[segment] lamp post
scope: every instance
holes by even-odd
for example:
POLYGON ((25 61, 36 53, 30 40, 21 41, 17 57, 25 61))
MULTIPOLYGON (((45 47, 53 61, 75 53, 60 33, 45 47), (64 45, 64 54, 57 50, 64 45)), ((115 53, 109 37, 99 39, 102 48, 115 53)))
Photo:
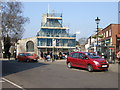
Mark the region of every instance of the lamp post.
MULTIPOLYGON (((77 35, 81 34, 79 33, 81 32, 76 32, 76 41, 80 42, 79 41, 78 39, 77 41, 77 35)), ((80 47, 78 44, 78 50, 80 51, 79 47, 80 47)), ((77 48, 76 46, 76 50, 77 52, 77 48)), ((76 45, 77 45, 77 44, 76 43, 76 45)))
POLYGON ((97 17, 95 20, 97 25, 97 32, 96 30, 97 34, 96 35, 97 41, 96 50, 98 55, 98 29, 99 29, 98 25, 100 21, 101 20, 97 17))

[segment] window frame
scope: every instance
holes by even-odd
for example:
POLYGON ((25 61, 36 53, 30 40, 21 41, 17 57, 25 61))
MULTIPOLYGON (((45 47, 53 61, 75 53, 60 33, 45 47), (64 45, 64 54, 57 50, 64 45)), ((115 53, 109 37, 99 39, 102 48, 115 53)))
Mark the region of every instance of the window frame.
POLYGON ((74 53, 72 54, 72 58, 79 58, 78 57, 79 53, 74 53), (75 55, 76 54, 76 56, 74 57, 73 55, 75 55))

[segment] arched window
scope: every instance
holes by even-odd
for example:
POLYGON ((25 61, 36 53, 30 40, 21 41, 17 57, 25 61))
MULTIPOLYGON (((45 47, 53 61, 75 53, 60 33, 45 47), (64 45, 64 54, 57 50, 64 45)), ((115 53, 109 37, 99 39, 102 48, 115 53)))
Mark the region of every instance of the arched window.
POLYGON ((34 52, 34 45, 33 41, 28 41, 26 44, 26 52, 34 52))

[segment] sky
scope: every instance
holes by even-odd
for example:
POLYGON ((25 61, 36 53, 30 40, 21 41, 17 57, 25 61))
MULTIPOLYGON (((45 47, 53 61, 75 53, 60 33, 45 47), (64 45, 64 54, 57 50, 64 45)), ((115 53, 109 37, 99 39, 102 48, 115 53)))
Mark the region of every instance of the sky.
POLYGON ((118 2, 22 2, 23 4, 23 13, 24 17, 28 17, 30 20, 30 22, 25 24, 25 31, 23 37, 24 38, 32 37, 36 36, 37 32, 40 30, 41 24, 42 14, 48 12, 48 4, 49 6, 49 12, 55 11, 55 13, 62 13, 63 15, 63 26, 69 26, 70 30, 69 32, 73 34, 77 33, 75 32, 80 32, 80 34, 77 34, 77 41, 80 38, 85 37, 87 38, 94 33, 95 33, 97 25, 96 24, 95 20, 98 16, 100 19, 99 28, 104 28, 108 26, 110 24, 118 24, 118 2))

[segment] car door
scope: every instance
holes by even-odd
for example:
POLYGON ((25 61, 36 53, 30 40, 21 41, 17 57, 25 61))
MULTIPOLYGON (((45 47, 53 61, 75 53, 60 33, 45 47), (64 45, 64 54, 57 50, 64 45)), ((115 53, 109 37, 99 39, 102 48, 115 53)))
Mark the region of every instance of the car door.
POLYGON ((21 61, 23 61, 27 58, 26 57, 24 53, 21 53, 20 56, 21 61))
POLYGON ((74 66, 78 66, 78 61, 77 63, 79 53, 73 53, 73 55, 71 57, 71 64, 74 66))
POLYGON ((18 56, 18 58, 21 62, 22 60, 22 54, 21 52, 18 56))
POLYGON ((88 60, 87 56, 85 54, 81 53, 79 53, 78 57, 78 61, 77 61, 79 65, 79 67, 86 68, 88 60))

